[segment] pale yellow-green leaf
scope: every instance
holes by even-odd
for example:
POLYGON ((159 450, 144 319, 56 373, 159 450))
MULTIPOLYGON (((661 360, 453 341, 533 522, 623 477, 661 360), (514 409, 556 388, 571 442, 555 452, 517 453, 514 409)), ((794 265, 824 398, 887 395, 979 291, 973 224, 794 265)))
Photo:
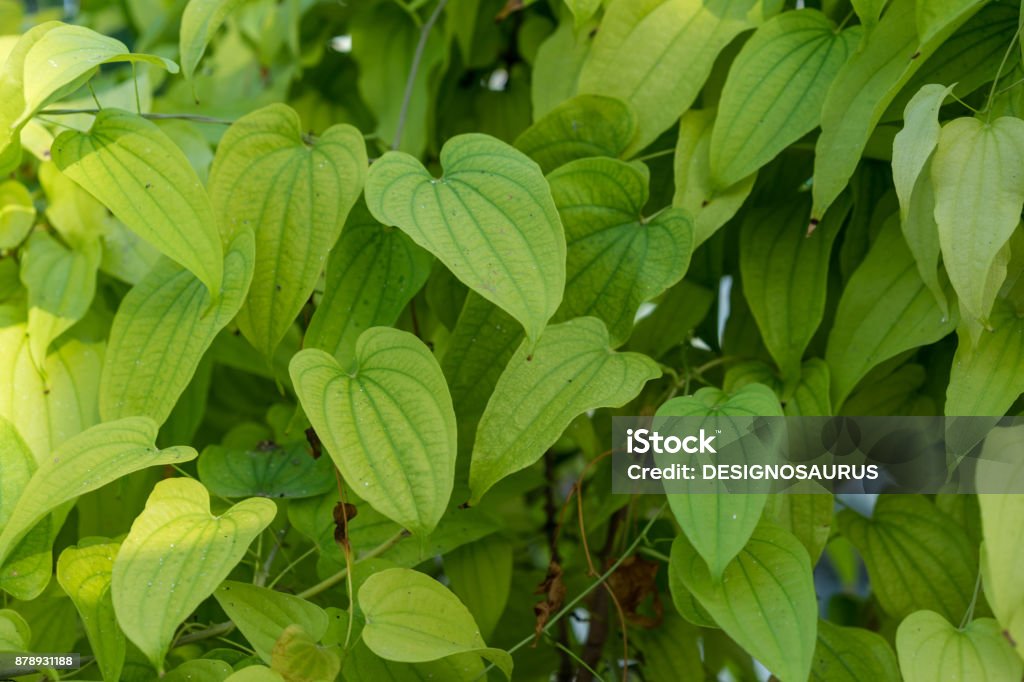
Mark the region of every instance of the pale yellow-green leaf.
POLYGON ((95 544, 82 544, 65 549, 58 560, 56 570, 57 580, 75 605, 84 626, 87 637, 104 679, 109 682, 115 682, 119 679, 125 656, 126 647, 125 638, 116 621, 110 590, 113 562, 120 545, 114 542, 100 542, 95 544))
POLYGON ((179 48, 182 72, 186 79, 191 79, 210 41, 230 13, 240 4, 243 0, 189 0, 181 16, 181 24, 179 38, 179 48))
POLYGON ((276 513, 275 503, 264 498, 251 498, 238 503, 218 515, 211 514, 208 493, 198 481, 185 478, 172 478, 157 483, 144 509, 135 520, 114 562, 112 581, 112 596, 117 619, 123 631, 160 672, 164 669, 163 660, 179 625, 224 579, 242 558, 252 540, 270 524, 276 513))
POLYGON ((245 337, 269 359, 308 299, 324 267, 328 252, 336 244, 349 211, 364 187, 367 165, 366 148, 359 131, 348 125, 331 126, 309 145, 304 141, 300 119, 294 110, 282 104, 275 104, 250 113, 234 123, 221 139, 210 175, 209 194, 221 226, 231 234, 252 228, 256 241, 256 263, 249 294, 238 316, 238 325, 245 337))
POLYGON ((371 213, 382 223, 399 227, 421 246, 435 255, 465 284, 506 311, 522 323, 530 339, 536 339, 561 302, 565 279, 565 237, 549 188, 537 164, 516 149, 490 136, 468 133, 448 140, 440 152, 443 175, 436 179, 413 156, 399 152, 389 152, 373 163, 366 184, 366 200, 371 213))
POLYGON ((471 614, 455 595, 437 581, 422 573, 408 569, 394 568, 375 573, 363 583, 358 592, 358 602, 367 622, 361 636, 371 651, 388 660, 411 663, 432 661, 459 653, 476 653, 490 660, 511 679, 513 663, 511 656, 503 650, 487 647, 471 614))
MULTIPOLYGON (((1024 525, 1024 496, 1011 494, 984 494, 977 497, 980 505, 983 534, 982 561, 985 596, 999 622, 1016 644, 1017 653, 1024 659, 1024 582, 1019 574, 1024 563, 1024 545, 1020 540, 1021 529, 1024 525)), ((1007 452, 1014 452, 1009 448, 1017 448, 1020 444, 1020 439, 1005 444, 1007 452)))
POLYGON ((685 113, 680 120, 679 136, 675 150, 674 164, 675 191, 672 205, 687 210, 693 218, 695 229, 695 248, 704 242, 736 214, 753 189, 756 172, 728 187, 720 189, 713 186, 709 156, 715 113, 712 109, 701 110, 693 109, 685 113))
POLYGON ((60 169, 112 211, 115 216, 163 253, 190 270, 214 293, 220 293, 223 270, 223 249, 209 198, 183 152, 153 123, 135 114, 115 109, 104 109, 97 117, 90 132, 65 131, 55 140, 52 151, 54 160, 60 169))
POLYGON ((69 249, 47 233, 39 231, 32 235, 21 250, 22 259, 20 277, 28 293, 28 316, 27 329, 30 353, 36 366, 42 368, 51 343, 85 315, 91 305, 96 287, 96 277, 101 255, 99 242, 87 242, 74 249, 69 249))
POLYGON ((23 241, 35 222, 36 212, 32 196, 24 185, 15 180, 8 180, 0 183, 0 250, 12 249, 23 241))
POLYGON ((297 624, 315 640, 319 640, 328 629, 328 616, 321 608, 301 598, 256 585, 233 581, 226 581, 217 588, 213 595, 229 617, 265 662, 270 663, 276 643, 290 625, 297 624))
POLYGON ((354 357, 343 366, 331 355, 316 349, 304 349, 291 360, 290 373, 302 407, 348 484, 378 511, 413 532, 427 534, 435 528, 448 503, 454 480, 457 443, 455 416, 447 386, 438 363, 424 343, 410 333, 383 327, 374 327, 363 332, 355 346, 354 357))
POLYGON ((958 330, 958 345, 950 371, 950 378, 946 393, 945 414, 950 415, 1001 415, 1006 413, 1014 402, 1024 391, 1024 324, 1015 308, 1005 300, 997 300, 989 318, 990 329, 982 330, 976 339, 964 328, 958 330))
POLYGON ((21 615, 12 609, 0 609, 0 651, 14 653, 23 653, 28 650, 31 639, 31 631, 29 626, 21 615))
POLYGON ((1024 204, 1024 121, 1014 117, 1003 117, 989 123, 973 118, 960 118, 943 125, 931 167, 935 199, 935 215, 944 265, 960 301, 962 312, 976 319, 987 320, 994 295, 986 285, 989 273, 996 263, 998 254, 1018 224, 1024 204))
POLYGON ((317 645, 317 639, 304 630, 301 625, 291 624, 286 627, 274 645, 272 654, 271 669, 281 675, 288 682, 318 682, 335 680, 341 668, 341 651, 339 647, 317 645))
POLYGON ((635 397, 647 382, 660 376, 662 371, 653 360, 637 353, 617 353, 611 350, 608 332, 603 322, 594 317, 583 317, 547 327, 534 347, 525 340, 509 361, 497 384, 480 420, 474 445, 470 473, 471 504, 475 504, 499 480, 536 462, 550 446, 554 444, 573 419, 588 410, 604 407, 619 407, 635 397))
POLYGON ((937 613, 923 609, 910 615, 900 624, 896 634, 896 648, 904 682, 933 682, 940 680, 951 682, 1017 682, 1021 679, 1023 663, 1003 636, 998 623, 988 618, 975 619, 959 630, 937 613))
POLYGON ((231 321, 242 304, 252 276, 254 259, 253 237, 251 232, 242 232, 233 240, 225 258, 223 288, 215 298, 198 278, 172 261, 165 259, 153 268, 145 278, 124 297, 113 322, 100 386, 99 405, 103 419, 114 419, 131 415, 147 415, 162 425, 193 376, 203 356, 221 329, 231 321))
POLYGON ((20 494, 0 534, 0 566, 10 554, 16 543, 50 511, 71 500, 132 472, 151 466, 185 462, 195 458, 197 453, 192 448, 181 446, 158 450, 154 445, 157 429, 156 424, 147 418, 140 417, 108 422, 93 427, 72 438, 53 450, 51 456, 43 458, 20 494))

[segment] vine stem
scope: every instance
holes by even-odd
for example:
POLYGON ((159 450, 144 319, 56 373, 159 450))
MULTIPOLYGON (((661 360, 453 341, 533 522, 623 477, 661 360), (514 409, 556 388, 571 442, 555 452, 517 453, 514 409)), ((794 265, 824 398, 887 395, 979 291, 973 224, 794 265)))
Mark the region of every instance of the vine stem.
MULTIPOLYGON (((171 648, 194 642, 223 636, 229 633, 235 628, 235 624, 229 620, 177 638, 171 648)), ((303 599, 307 599, 320 593, 345 580, 349 570, 345 568, 297 595, 303 599)), ((408 531, 402 530, 376 547, 368 551, 353 563, 358 564, 366 560, 377 557, 391 548, 401 540, 409 535, 408 531)))
MULTIPOLYGON (((661 505, 656 513, 651 517, 638 535, 618 558, 603 574, 554 615, 541 630, 542 634, 547 634, 549 629, 571 611, 596 588, 604 583, 609 576, 613 574, 626 558, 632 555, 655 523, 661 516, 667 506, 667 502, 661 505)), ((535 635, 530 634, 507 650, 510 655, 525 646, 535 639, 535 635)), ((487 672, 494 668, 495 664, 491 663, 478 679, 484 679, 487 672)))
POLYGON ((439 0, 437 5, 421 29, 419 39, 414 53, 406 83, 395 133, 391 148, 394 150, 399 148, 407 119, 415 80, 417 75, 431 30, 439 18, 448 0, 439 0))

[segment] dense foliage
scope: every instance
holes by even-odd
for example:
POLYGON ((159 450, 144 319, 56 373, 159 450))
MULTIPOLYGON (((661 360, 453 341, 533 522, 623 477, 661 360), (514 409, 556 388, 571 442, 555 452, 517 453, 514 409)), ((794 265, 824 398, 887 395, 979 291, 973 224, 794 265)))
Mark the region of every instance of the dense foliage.
MULTIPOLYGON (((1024 495, 900 495, 836 499, 831 495, 610 495, 612 415, 1019 415, 1024 384, 1024 231, 1024 95, 1019 3, 994 0, 600 0, 88 0, 58 3, 0 1, 0 622, 0 651, 83 652, 81 671, 42 670, 34 679, 173 680, 763 680, 1020 682, 1024 648, 1024 495)), ((1019 457, 1024 437, 1008 429, 996 444, 1019 457)))

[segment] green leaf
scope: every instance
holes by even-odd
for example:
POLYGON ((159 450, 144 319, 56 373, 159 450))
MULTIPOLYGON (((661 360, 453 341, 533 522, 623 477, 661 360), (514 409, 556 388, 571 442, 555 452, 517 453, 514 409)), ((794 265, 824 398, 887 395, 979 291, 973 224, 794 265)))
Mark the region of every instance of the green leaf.
POLYGON ((1006 370, 1019 367, 1024 359, 1024 324, 1015 308, 1005 300, 997 300, 989 318, 990 329, 981 331, 976 341, 962 326, 958 333, 959 341, 950 371, 950 376, 946 394, 945 415, 1004 415, 1024 391, 1024 378, 1019 372, 1006 370))
POLYGON ((269 358, 309 298, 324 267, 327 252, 337 243, 348 213, 363 189, 367 165, 365 145, 360 132, 349 125, 332 126, 306 146, 298 113, 283 104, 274 104, 246 115, 231 126, 220 141, 210 176, 210 198, 222 226, 234 233, 251 227, 256 237, 256 262, 251 289, 238 317, 238 325, 245 337, 269 358))
POLYGON ((482 297, 470 292, 459 316, 441 364, 450 389, 459 427, 459 452, 467 452, 472 448, 478 423, 503 371, 524 338, 521 328, 508 314, 482 297))
POLYGON ((13 249, 25 239, 35 222, 36 212, 31 194, 24 185, 14 180, 8 180, 0 183, 0 250, 13 249))
POLYGON ((886 222, 867 256, 849 280, 839 302, 825 357, 831 371, 833 406, 839 407, 857 384, 873 367, 907 350, 938 341, 956 327, 955 315, 944 316, 934 298, 922 281, 913 258, 899 230, 895 217, 886 222))
POLYGON ((242 232, 232 241, 225 258, 223 288, 216 297, 189 271, 166 259, 157 264, 142 281, 124 297, 112 324, 99 397, 100 411, 105 420, 131 415, 147 415, 162 425, 194 375, 203 356, 218 334, 233 318, 243 303, 253 272, 253 237, 251 232, 242 232))
POLYGON ((60 170, 90 193, 131 229, 163 253, 191 271, 214 293, 220 292, 223 269, 223 252, 213 211, 205 191, 183 152, 152 122, 129 112, 107 108, 98 114, 89 132, 66 131, 55 139, 52 149, 53 159, 60 170))
POLYGON ((365 330, 356 343, 354 359, 346 369, 324 351, 307 348, 291 360, 290 373, 301 404, 339 470, 358 495, 387 517, 415 533, 429 534, 436 526, 447 505, 453 486, 457 443, 455 414, 441 369, 427 347, 414 335, 383 326, 365 330))
POLYGON ((935 215, 944 264, 964 312, 977 319, 986 320, 993 302, 986 290, 986 284, 998 254, 1017 226, 1024 203, 1024 189, 1016 179, 1018 170, 1024 165, 1024 121, 1013 117, 1001 117, 990 123, 971 118, 959 118, 943 126, 931 167, 935 196, 935 215))
POLYGON ((601 6, 603 0, 564 0, 572 13, 574 18, 574 23, 577 30, 586 22, 594 16, 601 6))
POLYGON ((162 682, 220 682, 232 673, 232 667, 224 661, 207 659, 194 659, 186 661, 169 672, 162 678, 162 682))
POLYGON ((135 520, 114 562, 112 581, 113 602, 118 621, 127 636, 159 671, 163 671, 163 660, 179 625, 224 579, 242 558, 252 540, 270 524, 277 512, 273 501, 260 498, 247 499, 215 516, 210 513, 208 492, 198 481, 184 478, 172 478, 157 483, 142 512, 135 520))
POLYGON ((536 339, 561 302, 565 279, 565 238, 549 189, 537 165, 520 152, 493 138, 478 134, 464 134, 448 140, 439 157, 445 174, 437 180, 414 158, 401 152, 388 152, 373 164, 366 183, 366 200, 371 213, 384 224, 398 226, 416 242, 439 258, 462 282, 521 321, 530 339, 536 339))
POLYGON ((804 229, 809 208, 809 197, 804 193, 798 200, 791 197, 787 202, 752 210, 745 218, 740 235, 739 256, 744 295, 761 332, 764 342, 779 368, 784 379, 792 379, 800 376, 802 357, 824 316, 832 245, 851 207, 849 200, 835 205, 820 226, 810 235, 804 229))
POLYGON ((644 148, 691 106, 708 76, 719 53, 740 33, 756 26, 776 11, 781 3, 748 0, 613 0, 607 9, 579 79, 579 92, 612 96, 628 102, 638 116, 638 134, 630 148, 633 152, 644 148))
POLYGON ((466 606, 478 625, 483 638, 490 638, 504 611, 510 595, 513 569, 513 547, 511 542, 497 535, 491 535, 474 542, 465 544, 444 556, 445 574, 449 577, 451 590, 466 606))
POLYGON ((965 628, 957 629, 938 613, 925 610, 910 614, 900 625, 896 635, 896 646, 904 682, 929 682, 940 679, 986 682, 1015 682, 1021 678, 1023 662, 1014 653, 994 620, 982 618, 971 621, 965 628))
POLYGON ((104 679, 110 681, 119 681, 125 656, 126 646, 124 635, 117 623, 110 590, 113 562, 120 545, 113 542, 101 542, 97 544, 83 544, 65 549, 61 554, 57 563, 56 572, 58 582, 74 603, 83 623, 87 637, 104 679))
POLYGON ((197 455, 193 449, 183 446, 157 450, 154 444, 157 431, 156 424, 144 416, 103 423, 87 430, 66 442, 52 452, 52 457, 43 458, 27 485, 21 490, 21 494, 0 534, 0 566, 10 554, 16 543, 50 511, 84 493, 95 490, 120 477, 147 467, 189 461, 197 455))
POLYGON ((851 0, 854 9, 862 24, 865 28, 865 32, 870 32, 877 24, 884 8, 889 0, 851 0))
POLYGON ((784 12, 764 23, 745 44, 733 63, 723 89, 710 144, 710 166, 713 185, 723 188, 736 184, 766 164, 788 146, 818 126, 824 101, 829 87, 849 55, 855 50, 862 31, 854 28, 837 33, 834 23, 819 11, 811 10, 784 12))
POLYGON ((288 625, 273 647, 271 668, 289 682, 319 682, 323 680, 335 680, 340 672, 342 660, 336 647, 326 647, 318 645, 315 638, 305 631, 299 624, 288 625))
POLYGON ((428 278, 433 260, 429 254, 414 243, 401 231, 381 225, 370 214, 363 201, 358 201, 351 212, 340 239, 328 258, 324 294, 311 319, 304 338, 304 347, 326 350, 341 362, 350 362, 359 335, 369 327, 393 325, 405 307, 428 278))
POLYGON ((575 23, 566 19, 560 22, 555 30, 538 48, 531 77, 531 100, 535 119, 541 118, 577 94, 577 89, 580 73, 592 45, 598 24, 596 20, 588 21, 580 30, 576 30, 575 23))
POLYGON ((878 682, 900 682, 901 678, 895 655, 887 641, 875 632, 860 628, 838 626, 824 620, 818 620, 818 636, 811 673, 811 682, 862 682, 869 679, 878 682))
POLYGON ((808 552, 812 565, 816 565, 830 537, 835 504, 834 495, 819 493, 788 493, 768 496, 764 516, 791 533, 797 538, 808 552))
POLYGON ((0 652, 23 653, 28 650, 31 639, 31 632, 29 626, 21 615, 10 609, 0 609, 0 652))
POLYGON ((256 665, 252 665, 243 668, 231 674, 229 677, 225 678, 224 682, 285 682, 285 678, 278 673, 264 666, 256 665))
POLYGON ((481 418, 475 440, 470 471, 471 504, 475 504, 499 480, 536 462, 577 416, 591 409, 621 406, 636 396, 647 381, 661 376, 660 368, 648 357, 635 353, 614 353, 609 346, 610 340, 604 324, 596 318, 584 317, 548 327, 533 349, 527 341, 521 344, 501 376, 481 418))
POLYGON ((513 664, 511 656, 505 651, 487 647, 470 612, 454 595, 437 581, 417 571, 395 568, 378 572, 365 581, 358 592, 358 601, 367 621, 362 633, 363 640, 374 653, 388 660, 411 663, 432 661, 458 653, 476 653, 492 662, 510 678, 513 664))
POLYGON ((669 569, 670 573, 676 575, 725 632, 761 662, 782 682, 804 682, 810 674, 817 630, 817 609, 811 565, 804 548, 791 534, 769 523, 759 525, 740 553, 728 565, 720 580, 712 575, 698 553, 681 534, 673 541, 669 569))
MULTIPOLYGON (((758 524, 767 499, 764 493, 729 494, 722 484, 722 494, 672 494, 667 496, 671 510, 689 540, 688 547, 692 547, 707 564, 711 576, 716 580, 721 578, 728 565, 747 543, 758 524)), ((702 388, 692 395, 672 399, 659 407, 655 417, 700 417, 719 418, 728 424, 730 417, 771 416, 782 416, 782 411, 774 391, 763 385, 754 383, 743 387, 732 395, 711 387, 702 388)))
POLYGON ((21 154, 20 131, 38 111, 48 104, 71 94, 98 72, 100 65, 113 62, 143 62, 162 67, 173 73, 177 73, 178 67, 169 60, 152 55, 132 54, 123 43, 82 26, 74 26, 48 20, 35 26, 20 37, 4 60, 0 58, 0 147, 0 173, 7 174, 19 163, 21 154))
POLYGON ((840 532, 857 548, 864 560, 873 590, 882 609, 895 618, 902 618, 919 609, 935 610, 958 622, 965 612, 972 595, 978 569, 978 555, 964 531, 925 497, 906 495, 881 495, 870 520, 847 508, 836 515, 840 532))
POLYGON ((700 110, 693 109, 686 112, 680 121, 679 135, 673 162, 675 182, 673 206, 685 209, 693 216, 695 227, 695 248, 704 242, 736 214, 752 190, 756 178, 755 173, 726 188, 716 188, 713 184, 709 157, 715 111, 710 109, 700 110))
POLYGON ((636 116, 628 104, 615 98, 596 95, 579 95, 560 104, 535 122, 516 139, 514 146, 537 162, 545 174, 571 161, 588 157, 601 156, 615 158, 623 158, 636 132, 636 116))
MULTIPOLYGON (((1020 568, 1024 559, 1024 546, 1019 540, 1020 529, 1024 523, 1024 496, 1005 494, 978 495, 980 507, 984 541, 982 547, 982 561, 985 596, 997 619, 1016 644, 1017 654, 1024 654, 1024 584, 1020 579, 1020 568)), ((1018 446, 1019 440, 1009 445, 1018 446)))
POLYGON ((930 34, 919 37, 915 29, 915 0, 892 0, 890 6, 876 27, 839 71, 826 98, 821 117, 822 133, 815 146, 812 218, 820 219, 850 180, 874 128, 902 87, 950 35, 973 15, 985 3, 980 0, 933 3, 939 8, 930 24, 930 34))
POLYGON ((698 630, 669 608, 661 622, 657 627, 650 629, 637 628, 629 637, 641 654, 643 676, 645 680, 700 679, 705 676, 698 639, 698 630))
POLYGON ((262 443, 247 449, 212 445, 204 449, 198 461, 199 478, 212 494, 228 498, 256 496, 271 498, 304 498, 322 494, 334 488, 332 465, 327 458, 313 459, 304 441, 283 445, 262 443))
POLYGON ((642 303, 659 295, 682 278, 688 267, 693 246, 694 230, 689 215, 682 209, 670 208, 644 218, 642 211, 649 197, 649 172, 646 167, 605 158, 588 158, 566 164, 548 176, 553 198, 563 221, 568 249, 565 297, 557 315, 561 320, 590 315, 601 319, 608 327, 613 346, 619 346, 629 337, 638 308, 642 303))
POLYGON ((893 180, 900 205, 901 220, 906 221, 911 207, 911 196, 939 140, 941 129, 938 119, 939 111, 944 101, 952 91, 953 86, 945 87, 934 83, 922 87, 907 104, 904 113, 904 125, 893 141, 893 180))
POLYGON ((29 350, 36 365, 42 368, 51 343, 85 315, 93 299, 101 253, 98 243, 89 243, 78 249, 69 249, 45 232, 35 232, 23 247, 20 278, 28 292, 28 322, 29 350))
POLYGON ((270 663, 275 644, 290 625, 297 624, 315 640, 319 640, 328 629, 328 616, 321 608, 301 598, 255 585, 233 581, 224 581, 213 594, 219 604, 264 661, 270 663))
POLYGON ((179 47, 182 72, 186 79, 191 79, 209 43, 229 14, 240 4, 243 0, 189 0, 181 17, 179 47))

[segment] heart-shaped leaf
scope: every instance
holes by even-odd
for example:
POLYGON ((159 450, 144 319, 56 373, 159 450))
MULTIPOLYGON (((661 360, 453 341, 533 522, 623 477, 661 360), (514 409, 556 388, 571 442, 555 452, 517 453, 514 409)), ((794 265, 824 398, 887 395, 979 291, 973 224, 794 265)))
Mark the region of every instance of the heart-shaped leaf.
POLYGON ((199 482, 184 477, 162 480, 155 486, 142 512, 135 520, 114 562, 112 577, 112 596, 117 619, 123 631, 159 671, 164 671, 163 660, 179 625, 224 579, 242 558, 252 540, 270 524, 277 512, 273 501, 260 498, 247 499, 216 515, 210 514, 209 493, 199 482))
POLYGON ((257 496, 271 498, 300 498, 316 496, 329 491, 336 486, 331 461, 327 458, 313 459, 304 441, 280 445, 265 441, 248 448, 242 448, 211 445, 204 449, 198 461, 199 478, 212 494, 230 498, 257 496))
POLYGON ((341 668, 340 650, 336 647, 321 646, 300 624, 288 625, 273 646, 271 669, 281 675, 288 682, 317 682, 336 679, 341 668))
MULTIPOLYGON (((1017 652, 1024 655, 1024 582, 1020 578, 1021 567, 1024 563, 1024 545, 1019 541, 1021 529, 1024 525, 1024 496, 1011 494, 987 494, 978 496, 980 507, 984 542, 982 546, 982 561, 985 595, 995 615, 1016 643, 1017 652)), ((1019 436, 1015 439, 1004 442, 1005 452, 1015 458, 1020 441, 1019 436)), ((995 438, 993 433, 986 441, 986 450, 989 446, 989 440, 995 438)))
POLYGON ((1021 679, 1023 663, 1003 636, 998 623, 990 618, 975 619, 961 629, 957 629, 938 613, 926 610, 913 613, 903 620, 896 633, 896 647, 904 682, 933 682, 940 679, 979 682, 1016 682, 1021 679))
POLYGON ((838 626, 824 620, 818 620, 818 636, 811 673, 811 682, 862 682, 869 679, 878 682, 900 682, 901 678, 895 654, 887 641, 877 633, 860 628, 838 626))
POLYGON ((52 155, 57 167, 108 208, 127 226, 160 251, 194 273, 212 293, 219 294, 223 275, 223 250, 210 201, 195 172, 178 146, 154 123, 129 112, 108 108, 99 112, 89 132, 65 131, 53 142, 52 155))
POLYGON ((545 174, 573 160, 596 156, 619 158, 625 153, 636 132, 636 117, 627 103, 614 98, 597 95, 579 95, 560 104, 533 124, 516 139, 515 146, 538 163, 545 174))
POLYGON ((555 202, 563 221, 568 249, 565 297, 556 317, 563 319, 592 315, 603 320, 608 327, 613 346, 618 346, 629 337, 640 304, 659 295, 682 278, 688 267, 694 242, 693 225, 688 214, 682 209, 668 208, 649 218, 641 216, 649 195, 649 172, 645 166, 629 164, 612 159, 596 157, 570 162, 547 176, 555 202))
POLYGON ((35 222, 36 212, 32 196, 24 185, 14 180, 8 180, 0 183, 0 249, 13 249, 25 239, 35 222))
POLYGON ((310 145, 305 144, 298 114, 284 104, 274 104, 248 114, 232 124, 220 142, 210 174, 210 198, 222 226, 232 232, 252 228, 256 241, 256 261, 251 288, 238 317, 238 326, 249 341, 269 359, 313 291, 325 264, 327 254, 337 241, 349 212, 362 190, 368 164, 362 134, 350 125, 331 126, 310 145))
POLYGON ((842 510, 836 517, 840 531, 858 550, 863 557, 874 592, 882 609, 894 617, 901 618, 921 609, 935 610, 950 619, 961 619, 971 599, 978 571, 978 552, 962 528, 925 497, 906 495, 881 495, 870 520, 849 509, 842 510))
POLYGON ((131 415, 147 415, 162 425, 191 380, 202 358, 222 328, 230 322, 242 305, 252 277, 254 257, 252 232, 242 232, 234 240, 225 256, 223 290, 214 297, 196 276, 166 258, 156 266, 124 297, 112 324, 99 395, 100 412, 106 420, 131 415))
POLYGON ((83 544, 65 549, 61 554, 56 567, 57 580, 74 603, 83 623, 87 637, 104 679, 111 682, 119 680, 125 657, 126 647, 125 637, 117 623, 110 590, 113 563, 120 545, 112 542, 100 542, 96 544, 83 544))
POLYGON ((659 366, 648 357, 635 353, 617 353, 610 350, 608 333, 603 323, 594 317, 584 317, 548 327, 534 348, 525 340, 513 356, 499 379, 480 421, 474 445, 470 473, 471 504, 475 504, 499 480, 536 462, 550 446, 554 444, 573 419, 590 409, 621 406, 636 396, 647 382, 662 375, 659 366))
POLYGON ((523 325, 529 338, 536 339, 561 302, 565 280, 565 240, 560 220, 540 168, 524 154, 506 144, 480 133, 454 136, 444 146, 439 157, 445 175, 436 179, 414 158, 402 152, 388 152, 373 164, 366 182, 366 202, 373 216, 385 224, 398 226, 416 242, 436 256, 465 284, 509 313, 523 325))
POLYGON ((359 589, 358 602, 367 622, 362 632, 363 641, 374 653, 388 660, 411 663, 432 661, 459 653, 476 653, 490 660, 510 678, 513 664, 511 656, 503 650, 487 647, 471 614, 455 595, 437 581, 422 573, 408 569, 394 568, 378 572, 368 578, 359 589))
POLYGON ((157 425, 149 418, 135 417, 104 423, 91 428, 69 440, 52 452, 52 457, 41 460, 38 467, 20 493, 0 534, 0 566, 4 562, 17 542, 50 511, 67 502, 132 472, 152 466, 183 463, 196 457, 196 452, 192 448, 183 446, 157 450, 154 444, 157 432, 157 425))
POLYGON ((331 355, 316 349, 305 349, 293 357, 289 370, 301 404, 337 467, 358 496, 370 503, 375 509, 411 531, 426 534, 434 529, 446 507, 453 487, 457 444, 456 422, 449 392, 439 365, 427 347, 414 335, 391 328, 375 327, 364 331, 356 343, 354 361, 346 371, 331 355))
POLYGON ((792 535, 769 522, 758 527, 740 553, 729 563, 720 580, 711 575, 705 562, 683 535, 677 536, 672 546, 669 568, 725 632, 760 661, 782 682, 805 682, 810 674, 817 632, 817 609, 811 565, 805 550, 792 535))
POLYGON ((253 647, 256 652, 265 662, 270 663, 277 642, 290 625, 298 625, 315 640, 319 640, 328 629, 328 616, 321 608, 301 598, 251 584, 226 580, 214 593, 214 597, 253 647))
MULTIPOLYGON (((766 495, 761 493, 729 494, 723 482, 719 484, 724 492, 713 494, 671 494, 667 496, 672 511, 692 546, 706 562, 712 577, 718 580, 727 566, 746 544, 757 526, 766 502, 766 495)), ((728 425, 731 417, 782 416, 782 411, 775 393, 762 384, 753 383, 744 386, 731 396, 718 389, 709 387, 700 389, 694 395, 676 398, 663 404, 656 413, 656 418, 679 417, 707 417, 710 421, 721 419, 728 425)))
POLYGON ((350 362, 359 334, 370 327, 393 325, 401 312, 427 279, 433 260, 430 254, 415 244, 400 230, 382 225, 371 216, 363 201, 358 201, 353 208, 339 240, 328 258, 324 294, 311 319, 304 338, 304 347, 321 348, 342 362, 350 362))
POLYGON ((243 0, 189 0, 181 16, 179 48, 182 72, 186 79, 191 79, 205 51, 208 44, 227 17, 243 0))

